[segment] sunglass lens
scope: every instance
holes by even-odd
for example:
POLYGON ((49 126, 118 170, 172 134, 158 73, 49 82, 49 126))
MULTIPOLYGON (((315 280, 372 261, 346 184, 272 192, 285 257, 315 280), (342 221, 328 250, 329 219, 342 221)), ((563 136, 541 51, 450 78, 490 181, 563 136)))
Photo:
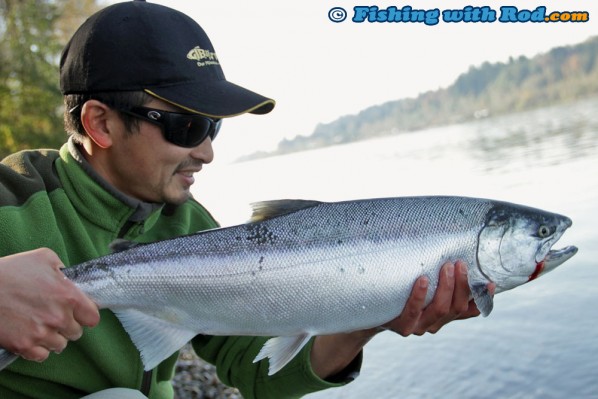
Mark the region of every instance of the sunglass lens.
POLYGON ((204 118, 197 117, 189 124, 187 140, 189 146, 194 146, 198 145, 204 141, 208 136, 212 128, 212 124, 208 119, 204 118))
POLYGON ((208 135, 211 125, 210 121, 204 118, 193 116, 184 116, 179 114, 175 117, 169 118, 169 122, 165 128, 168 133, 169 139, 174 144, 185 147, 193 147, 199 145, 208 135))

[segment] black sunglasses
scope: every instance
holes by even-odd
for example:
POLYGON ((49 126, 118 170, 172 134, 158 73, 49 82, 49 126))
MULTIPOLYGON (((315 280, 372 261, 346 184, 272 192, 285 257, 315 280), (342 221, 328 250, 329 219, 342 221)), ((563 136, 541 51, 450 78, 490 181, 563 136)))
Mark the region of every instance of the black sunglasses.
POLYGON ((196 114, 172 112, 144 107, 135 107, 125 110, 119 109, 120 112, 139 118, 160 126, 165 139, 171 143, 181 147, 190 148, 197 146, 201 143, 208 137, 213 141, 220 129, 222 119, 212 119, 208 117, 196 114))

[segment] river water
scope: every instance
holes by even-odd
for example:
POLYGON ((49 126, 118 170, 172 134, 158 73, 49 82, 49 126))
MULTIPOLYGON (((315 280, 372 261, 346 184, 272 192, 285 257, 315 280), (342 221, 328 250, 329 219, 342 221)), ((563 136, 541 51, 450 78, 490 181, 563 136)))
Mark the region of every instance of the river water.
MULTIPOLYGON (((529 284, 497 296, 491 316, 451 323, 435 335, 404 338, 388 332, 379 335, 366 346, 361 376, 346 387, 311 395, 309 399, 408 398, 598 398, 598 97, 564 105, 497 117, 490 117, 470 123, 437 128, 243 163, 209 165, 199 177, 193 193, 224 226, 243 222, 248 216, 248 203, 266 199, 297 198, 331 201, 361 198, 418 195, 456 195, 491 198, 524 204, 567 215, 573 220, 573 226, 555 246, 577 245, 580 252, 558 269, 529 284)), ((216 143, 216 153, 227 150, 216 143)))

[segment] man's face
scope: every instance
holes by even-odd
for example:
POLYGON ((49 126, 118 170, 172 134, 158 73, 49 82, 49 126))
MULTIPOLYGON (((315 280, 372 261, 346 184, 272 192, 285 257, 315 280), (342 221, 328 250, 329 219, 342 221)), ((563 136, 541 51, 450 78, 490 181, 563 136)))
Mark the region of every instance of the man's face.
MULTIPOLYGON (((147 202, 181 204, 190 197, 190 188, 194 181, 193 175, 201 170, 203 165, 212 162, 214 155, 211 141, 209 137, 197 146, 192 148, 185 148, 177 146, 165 140, 160 127, 147 121, 139 120, 139 132, 126 132, 121 118, 112 118, 114 130, 113 143, 109 150, 109 161, 104 164, 105 169, 104 173, 100 172, 108 181, 125 194, 147 202)), ((167 111, 186 112, 155 98, 144 106, 167 111)))

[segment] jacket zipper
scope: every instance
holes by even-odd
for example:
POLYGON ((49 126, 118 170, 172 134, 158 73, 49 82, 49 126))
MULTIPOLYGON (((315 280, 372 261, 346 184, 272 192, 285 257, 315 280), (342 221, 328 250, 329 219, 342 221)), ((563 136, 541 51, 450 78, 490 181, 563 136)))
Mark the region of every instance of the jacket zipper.
POLYGON ((149 398, 150 391, 152 382, 153 370, 148 370, 150 371, 144 371, 144 372, 140 388, 140 392, 144 395, 149 398))
MULTIPOLYGON (((149 398, 151 387, 152 382, 153 370, 144 371, 139 391, 144 395, 149 398)), ((127 233, 135 224, 135 223, 129 220, 122 227, 118 234, 117 238, 123 238, 127 233)))

